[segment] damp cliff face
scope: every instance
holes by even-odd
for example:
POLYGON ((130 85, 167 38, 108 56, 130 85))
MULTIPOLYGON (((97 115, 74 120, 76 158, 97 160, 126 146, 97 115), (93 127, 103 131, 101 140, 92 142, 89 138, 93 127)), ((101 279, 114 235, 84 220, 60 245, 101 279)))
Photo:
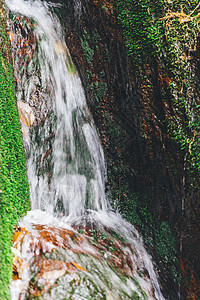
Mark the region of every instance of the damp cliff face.
POLYGON ((113 204, 135 225, 142 231, 147 244, 157 262, 166 297, 177 300, 179 291, 183 299, 198 299, 199 264, 198 255, 200 234, 196 224, 199 224, 198 204, 199 200, 198 183, 198 139, 199 125, 197 113, 198 103, 198 80, 199 48, 195 24, 195 18, 187 19, 189 14, 195 9, 195 3, 187 8, 185 12, 181 11, 180 3, 175 5, 158 1, 157 5, 150 1, 134 4, 127 1, 81 1, 58 1, 62 8, 57 10, 66 31, 66 41, 83 83, 88 101, 103 144, 107 159, 108 177, 108 196, 113 199, 113 204), (182 30, 182 24, 188 25, 182 30))

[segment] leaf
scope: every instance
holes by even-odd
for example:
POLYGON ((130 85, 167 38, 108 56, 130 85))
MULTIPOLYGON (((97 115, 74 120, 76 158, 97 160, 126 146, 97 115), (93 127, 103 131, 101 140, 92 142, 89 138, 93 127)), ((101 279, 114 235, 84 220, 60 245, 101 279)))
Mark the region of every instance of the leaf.
POLYGON ((11 42, 13 42, 15 37, 15 36, 12 32, 8 32, 9 38, 11 42))
POLYGON ((74 262, 70 262, 72 265, 78 269, 80 269, 80 270, 88 272, 89 271, 80 266, 76 263, 74 262))
POLYGON ((58 55, 63 53, 64 51, 64 47, 58 42, 56 42, 54 50, 55 50, 56 54, 58 54, 58 55))
POLYGON ((20 235, 22 235, 22 232, 18 231, 19 232, 14 232, 13 237, 13 244, 17 241, 20 235))
POLYGON ((112 296, 112 291, 113 290, 109 291, 108 295, 106 296, 106 300, 114 300, 114 298, 112 296))

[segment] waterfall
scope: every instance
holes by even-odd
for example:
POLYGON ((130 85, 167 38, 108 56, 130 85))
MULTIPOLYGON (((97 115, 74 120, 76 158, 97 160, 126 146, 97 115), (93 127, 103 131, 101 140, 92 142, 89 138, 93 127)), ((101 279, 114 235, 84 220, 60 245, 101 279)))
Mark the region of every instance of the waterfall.
MULTIPOLYGON (((17 88, 18 107, 23 116, 23 110, 29 111, 28 124, 21 117, 24 142, 27 158, 27 170, 29 183, 32 209, 21 223, 25 228, 32 224, 49 224, 64 227, 68 224, 77 226, 86 222, 94 223, 100 228, 107 228, 114 231, 127 238, 133 246, 138 260, 133 262, 147 269, 155 291, 155 298, 160 300, 164 299, 161 293, 152 262, 143 245, 142 240, 137 231, 134 227, 121 218, 119 214, 112 211, 105 193, 106 171, 106 166, 103 152, 93 120, 87 107, 86 100, 80 79, 74 69, 69 52, 66 46, 59 21, 52 13, 50 8, 53 4, 39 1, 11 0, 5 0, 13 14, 22 16, 30 21, 30 32, 32 29, 32 52, 30 61, 20 67, 21 62, 17 53, 19 48, 24 46, 19 44, 19 39, 13 40, 12 44, 14 56, 14 65, 17 88)), ((15 30, 12 24, 14 34, 23 37, 26 33, 19 30, 15 30)), ((13 292, 12 299, 16 299, 13 292)), ((147 299, 154 299, 152 295, 147 299)), ((138 281, 142 280, 138 276, 138 281)))
POLYGON ((37 159, 42 156, 44 149, 32 140, 30 144, 30 157, 28 161, 28 174, 32 207, 51 212, 55 211, 59 203, 65 209, 65 214, 77 216, 83 214, 88 208, 96 210, 106 210, 107 206, 105 194, 105 182, 106 174, 104 157, 93 122, 88 111, 84 94, 79 77, 75 74, 70 76, 67 66, 69 55, 61 31, 60 23, 47 12, 44 5, 40 2, 34 2, 34 8, 30 2, 20 1, 14 1, 9 3, 11 10, 19 10, 21 14, 33 18, 38 24, 35 28, 35 34, 40 41, 37 45, 38 49, 37 56, 39 71, 37 75, 30 64, 28 72, 33 74, 30 77, 24 76, 18 87, 18 100, 25 101, 29 103, 39 84, 39 89, 47 92, 42 94, 39 101, 46 105, 52 120, 49 125, 49 119, 44 121, 43 130, 37 134, 42 141, 49 137, 50 125, 55 137, 52 145, 53 167, 52 181, 50 183, 46 175, 38 176, 37 159))

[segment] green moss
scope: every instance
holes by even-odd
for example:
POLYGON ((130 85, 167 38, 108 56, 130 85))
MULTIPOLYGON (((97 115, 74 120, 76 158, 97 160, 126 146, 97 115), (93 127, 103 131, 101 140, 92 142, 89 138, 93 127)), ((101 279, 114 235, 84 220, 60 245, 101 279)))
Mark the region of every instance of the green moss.
POLYGON ((81 40, 81 45, 83 50, 84 56, 89 65, 90 65, 93 59, 94 54, 94 50, 91 48, 86 40, 82 41, 84 40, 81 40))
MULTIPOLYGON (((21 131, 19 119, 16 102, 14 80, 13 70, 10 61, 10 46, 6 30, 6 21, 1 13, 0 18, 1 43, 0 45, 0 121, 1 119, 0 128, 0 203, 0 270, 0 299, 9 299, 9 293, 8 288, 11 277, 12 256, 11 249, 12 242, 13 226, 16 225, 20 217, 24 215, 27 210, 30 209, 29 190, 26 174, 24 149, 23 148, 21 131)), ((1 0, 0 4, 3 8, 3 3, 1 0)))
POLYGON ((131 1, 133 0, 117 0, 116 2, 119 22, 122 27, 128 52, 128 54, 132 56, 136 62, 142 62, 146 61, 146 57, 151 54, 154 47, 155 42, 159 39, 160 29, 160 22, 157 22, 162 15, 164 1, 160 0, 155 1, 147 0, 131 1))
MULTIPOLYGON (((85 29, 83 32, 83 36, 81 40, 81 45, 83 52, 84 57, 89 67, 89 68, 94 69, 92 68, 98 69, 96 65, 95 64, 95 57, 100 50, 99 49, 99 45, 101 41, 101 39, 97 31, 93 29, 89 34, 85 29)), ((86 70, 86 74, 85 77, 89 83, 88 86, 89 89, 93 95, 96 102, 98 103, 106 94, 108 88, 107 83, 105 80, 105 72, 103 71, 98 72, 98 75, 94 81, 94 77, 93 79, 94 74, 89 70, 86 70)), ((105 56, 107 60, 109 64, 110 61, 110 57, 106 51, 105 56)))
POLYGON ((164 262, 168 263, 169 262, 174 262, 175 260, 176 253, 175 252, 176 246, 176 242, 170 227, 166 222, 162 222, 160 227, 159 230, 156 231, 155 236, 156 246, 158 254, 160 255, 164 262))
MULTIPOLYGON (((136 64, 138 69, 145 68, 145 64, 153 57, 156 59, 163 73, 171 79, 168 89, 171 95, 172 103, 171 119, 168 118, 168 128, 170 137, 179 145, 180 149, 185 157, 185 166, 189 171, 194 182, 199 177, 200 163, 200 157, 198 147, 200 139, 199 94, 200 83, 198 78, 195 74, 193 61, 199 41, 199 29, 198 24, 200 17, 198 10, 199 1, 195 0, 190 2, 183 0, 176 1, 148 0, 133 1, 129 0, 116 0, 119 24, 122 26, 128 54, 132 57, 136 64), (180 13, 185 14, 185 20, 181 17, 180 13)), ((161 92, 164 99, 166 96, 166 87, 161 87, 161 92)))

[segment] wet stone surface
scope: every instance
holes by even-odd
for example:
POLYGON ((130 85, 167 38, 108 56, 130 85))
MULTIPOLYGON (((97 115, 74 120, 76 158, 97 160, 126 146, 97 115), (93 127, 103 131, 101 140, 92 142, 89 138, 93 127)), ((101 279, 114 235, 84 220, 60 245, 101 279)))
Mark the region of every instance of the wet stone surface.
POLYGON ((13 236, 13 281, 11 287, 12 299, 155 299, 153 288, 151 285, 148 273, 145 268, 141 268, 136 264, 140 259, 128 241, 114 232, 100 231, 97 227, 90 228, 68 229, 36 224, 26 229, 18 226, 13 236))

